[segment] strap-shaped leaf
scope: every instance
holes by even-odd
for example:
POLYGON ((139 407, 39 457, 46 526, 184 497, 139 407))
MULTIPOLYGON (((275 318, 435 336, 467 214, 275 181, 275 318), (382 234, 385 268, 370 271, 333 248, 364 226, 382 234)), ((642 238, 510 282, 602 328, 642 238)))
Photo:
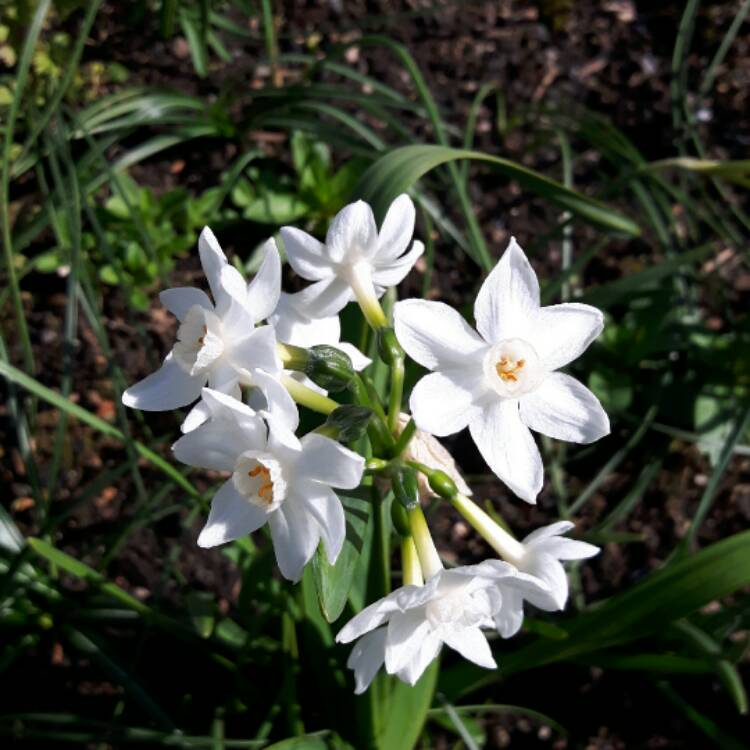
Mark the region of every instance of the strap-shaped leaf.
POLYGON ((634 236, 640 235, 640 229, 633 221, 604 204, 583 195, 541 174, 509 160, 481 152, 433 145, 411 145, 395 149, 378 159, 363 175, 354 190, 354 195, 370 203, 377 217, 382 220, 386 210, 395 197, 411 188, 421 177, 438 166, 460 160, 471 160, 484 162, 492 166, 508 178, 517 180, 523 188, 592 224, 608 231, 634 236))

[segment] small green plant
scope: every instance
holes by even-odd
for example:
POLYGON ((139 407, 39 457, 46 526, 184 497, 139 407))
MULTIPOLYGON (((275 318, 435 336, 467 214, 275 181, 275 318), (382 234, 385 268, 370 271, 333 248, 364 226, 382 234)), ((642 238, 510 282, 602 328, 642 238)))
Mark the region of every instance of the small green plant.
POLYGON ((335 213, 344 205, 366 164, 365 160, 355 158, 347 162, 337 170, 333 166, 330 149, 328 145, 300 131, 292 133, 291 140, 292 171, 278 160, 270 160, 264 164, 255 163, 248 167, 230 195, 244 218, 257 223, 278 225, 306 219, 313 229, 321 230, 335 213))

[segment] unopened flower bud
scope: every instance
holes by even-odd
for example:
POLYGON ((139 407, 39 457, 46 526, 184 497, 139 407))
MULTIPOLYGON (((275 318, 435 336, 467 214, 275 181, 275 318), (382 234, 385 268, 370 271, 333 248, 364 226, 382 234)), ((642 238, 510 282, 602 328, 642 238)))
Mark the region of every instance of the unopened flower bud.
POLYGON ((337 440, 344 443, 354 442, 364 435, 372 416, 372 410, 366 407, 354 405, 343 405, 336 408, 328 417, 323 427, 328 432, 337 440))
POLYGON ((448 474, 441 470, 433 470, 428 476, 429 485, 433 492, 444 499, 450 499, 456 496, 458 490, 455 483, 448 474))
POLYGON ((402 467, 392 476, 392 486, 395 498, 406 510, 411 509, 419 504, 419 485, 417 479, 416 472, 409 467, 402 467))
POLYGON ((341 350, 329 345, 318 345, 309 348, 309 356, 303 371, 314 383, 328 391, 339 391, 346 388, 355 374, 350 357, 341 350))
POLYGON ((410 526, 407 512, 403 505, 399 502, 391 503, 391 516, 393 525, 397 532, 402 537, 409 537, 411 534, 410 526))

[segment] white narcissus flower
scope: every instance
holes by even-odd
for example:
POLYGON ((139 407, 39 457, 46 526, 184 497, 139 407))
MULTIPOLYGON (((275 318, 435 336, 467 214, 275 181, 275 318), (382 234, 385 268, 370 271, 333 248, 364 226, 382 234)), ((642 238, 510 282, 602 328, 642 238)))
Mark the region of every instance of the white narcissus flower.
POLYGON ((480 288, 474 307, 478 333, 470 327, 457 311, 442 303, 412 299, 397 303, 394 310, 395 332, 407 354, 432 372, 419 381, 411 393, 410 406, 418 427, 437 436, 453 434, 468 426, 475 444, 494 473, 518 496, 533 504, 544 480, 540 455, 529 428, 554 438, 579 443, 590 443, 609 433, 609 420, 597 398, 576 379, 556 371, 580 356, 603 329, 603 315, 597 308, 573 302, 541 308, 538 279, 516 240, 512 239, 504 255, 480 288))
POLYGON ((398 285, 408 273, 424 250, 422 243, 415 240, 410 250, 406 252, 414 232, 415 210, 410 198, 404 194, 395 199, 388 210, 379 232, 370 206, 361 200, 347 205, 332 219, 324 244, 303 231, 293 227, 282 227, 281 234, 290 264, 300 276, 314 282, 298 295, 300 307, 309 317, 320 318, 336 314, 350 301, 356 298, 368 318, 382 316, 377 299, 390 287, 398 285))
MULTIPOLYGON (((200 289, 188 287, 167 289, 160 294, 161 303, 180 320, 176 342, 159 370, 127 389, 122 398, 124 405, 147 411, 164 411, 186 406, 200 397, 202 388, 206 385, 239 398, 241 382, 248 384, 257 368, 269 373, 281 372, 281 363, 276 350, 276 337, 272 326, 255 326, 275 310, 280 296, 281 264, 277 248, 272 240, 266 244, 264 261, 254 279, 248 285, 237 269, 230 265, 211 230, 206 226, 199 237, 199 255, 214 301, 200 289)), ((208 407, 201 401, 188 415, 181 428, 186 432, 195 428, 208 417, 208 407)))
POLYGON ((545 587, 544 591, 509 591, 505 600, 506 605, 496 621, 497 629, 503 637, 510 637, 520 629, 523 619, 523 604, 524 598, 540 609, 547 611, 561 610, 566 606, 569 590, 568 579, 561 562, 591 558, 600 552, 599 548, 586 542, 561 537, 575 526, 570 521, 560 521, 540 528, 529 534, 520 542, 473 501, 460 493, 451 500, 454 506, 502 558, 520 571, 541 581, 545 587))
MULTIPOLYGON (((429 433, 417 429, 402 454, 402 459, 418 462, 430 468, 443 471, 452 479, 459 492, 465 495, 473 495, 471 490, 461 475, 454 459, 441 443, 429 433)), ((418 480, 421 497, 434 495, 424 474, 418 471, 418 480)), ((398 421, 398 434, 402 432, 410 420, 410 415, 400 413, 398 421)))
POLYGON ((355 671, 356 694, 366 690, 380 667, 385 664, 386 671, 413 685, 437 656, 444 644, 457 651, 467 659, 485 668, 495 668, 496 664, 482 628, 493 628, 505 605, 505 598, 511 593, 532 591, 540 594, 545 591, 544 583, 517 571, 512 565, 494 560, 475 565, 439 571, 422 586, 406 585, 367 607, 350 621, 336 636, 337 642, 348 643, 358 638, 346 665, 355 671))
POLYGON ((209 421, 180 438, 173 446, 174 455, 183 463, 206 469, 231 472, 231 476, 214 496, 208 520, 198 539, 199 547, 213 547, 246 535, 268 523, 279 568, 285 577, 296 582, 322 539, 329 562, 335 563, 345 539, 345 518, 342 504, 332 488, 352 489, 360 485, 365 459, 336 442, 319 434, 311 433, 299 440, 294 434, 299 418, 293 404, 272 399, 275 392, 271 387, 268 400, 271 413, 258 413, 240 401, 220 392, 204 388, 203 398, 210 412, 209 421))

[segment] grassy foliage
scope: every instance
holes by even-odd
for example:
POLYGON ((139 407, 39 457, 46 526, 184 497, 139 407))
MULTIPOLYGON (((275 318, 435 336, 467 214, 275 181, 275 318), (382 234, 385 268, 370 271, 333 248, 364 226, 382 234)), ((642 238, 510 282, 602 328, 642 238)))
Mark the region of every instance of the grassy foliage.
POLYGON ((735 593, 750 585, 749 537, 743 533, 699 550, 702 530, 732 456, 750 454, 750 316, 729 306, 716 253, 727 248, 747 266, 750 218, 745 212, 749 163, 714 160, 696 128, 694 99, 708 96, 750 3, 743 3, 702 80, 689 81, 686 70, 697 3, 687 2, 674 49, 672 102, 677 150, 654 162, 600 114, 542 104, 516 108, 490 86, 480 89, 464 127, 446 122, 417 64, 404 45, 374 35, 313 55, 280 51, 272 4, 163 1, 138 4, 149 14, 157 5, 163 37, 185 36, 196 77, 209 78, 214 64, 234 60, 232 38, 256 40, 272 73, 246 109, 188 94, 128 87, 122 69, 105 69, 106 93, 91 101, 82 54, 101 4, 40 1, 7 23, 15 46, 12 72, 0 86, 3 133, 0 197, 4 266, 0 298, 5 309, 0 358, 9 421, 33 501, 32 536, 23 534, 8 509, 0 507, 0 671, 4 679, 58 643, 83 671, 112 686, 111 715, 44 710, 0 715, 0 734, 31 746, 123 746, 135 743, 186 748, 397 748, 432 747, 435 732, 452 734, 467 747, 480 747, 487 737, 477 716, 526 712, 564 737, 563 717, 542 717, 530 707, 498 705, 491 698, 524 671, 555 663, 601 667, 615 675, 633 670, 659 685, 666 701, 722 748, 743 745, 702 706, 691 705, 681 694, 684 674, 713 678, 739 713, 747 711, 747 699, 738 669, 746 643, 734 637, 750 625, 748 601, 735 593), (183 544, 194 545, 191 527, 210 497, 165 458, 175 424, 154 435, 143 416, 123 413, 119 398, 127 381, 106 316, 110 294, 118 293, 145 349, 152 348, 142 314, 177 262, 193 249, 198 228, 252 227, 244 271, 256 269, 252 245, 289 221, 317 230, 350 198, 364 196, 379 210, 404 189, 414 195, 428 247, 424 284, 429 289, 437 252, 452 243, 463 253, 467 280, 492 266, 499 250, 488 243, 470 197, 476 181, 502 192, 511 182, 539 204, 546 231, 527 248, 533 259, 551 242, 562 244, 562 261, 542 291, 547 302, 576 298, 606 310, 609 325, 588 364, 589 383, 612 417, 616 438, 592 450, 544 445, 552 493, 562 517, 580 516, 607 478, 636 455, 644 466, 586 537, 600 545, 643 544, 626 524, 667 459, 672 439, 696 445, 710 458, 712 472, 680 545, 661 552, 661 568, 603 602, 586 602, 578 582, 573 612, 558 625, 532 620, 524 646, 497 646, 503 672, 490 675, 467 665, 429 670, 414 689, 379 677, 367 696, 353 697, 345 651, 333 644, 337 618, 361 607, 383 583, 375 577, 364 590, 352 583, 390 531, 387 513, 359 496, 346 501, 354 536, 334 569, 320 556, 296 589, 273 577, 269 547, 244 540, 221 550, 226 569, 231 567, 236 606, 224 607, 209 586, 196 589, 181 571, 178 547, 161 562, 160 586, 147 603, 112 577, 121 554, 136 531, 175 521, 183 544), (197 194, 182 188, 159 192, 136 182, 131 170, 188 145, 233 154, 214 185, 197 194), (63 362, 52 375, 38 362, 24 290, 42 275, 62 272, 65 280, 63 362), (473 145, 478 110, 490 100, 513 115, 500 129, 531 129, 538 149, 556 149, 560 161, 544 174, 473 145), (59 547, 69 516, 121 480, 132 491, 131 510, 117 532, 59 547), (84 320, 106 361, 115 409, 105 419, 72 400, 77 374, 74 343, 84 320), (107 464, 67 502, 59 502, 60 474, 69 463, 73 426, 83 424, 108 452, 107 464), (384 49, 408 82, 408 92, 398 90, 345 62, 354 43, 363 55, 384 49), (614 248, 625 248, 636 259, 629 273, 588 285, 614 248), (57 415, 52 444, 40 463, 37 438, 49 410, 57 415), (702 309, 725 307, 733 326, 718 335, 707 324, 702 309), (252 140, 258 131, 282 134, 284 155, 268 154, 252 140), (580 461, 601 467, 575 495, 568 478, 580 461), (55 29, 63 22, 77 32, 53 50, 55 29), (595 170, 583 164, 583 153, 596 155, 595 170))

